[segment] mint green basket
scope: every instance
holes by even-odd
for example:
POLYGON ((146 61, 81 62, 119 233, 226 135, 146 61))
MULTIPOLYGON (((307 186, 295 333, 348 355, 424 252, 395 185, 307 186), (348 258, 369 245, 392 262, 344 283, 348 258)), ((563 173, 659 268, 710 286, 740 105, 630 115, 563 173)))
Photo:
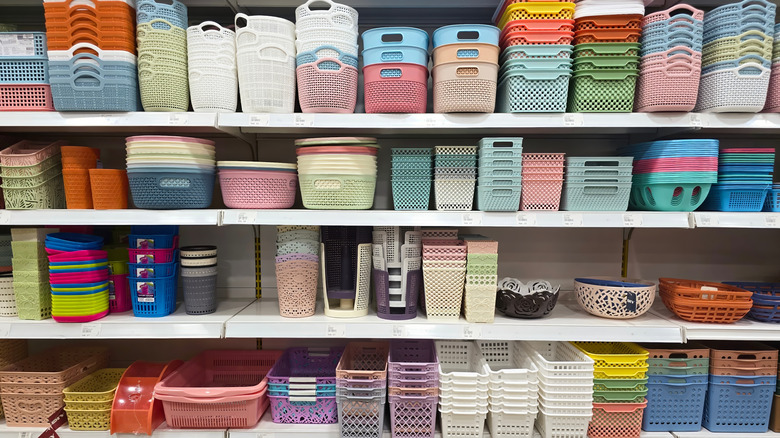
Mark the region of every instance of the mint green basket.
POLYGON ((48 262, 47 258, 24 258, 21 256, 17 256, 12 259, 12 265, 14 274, 19 271, 41 271, 48 272, 48 262))
POLYGON ((45 246, 43 242, 21 241, 11 241, 12 254, 21 259, 46 259, 47 255, 45 250, 45 246))
POLYGON ((28 320, 39 320, 46 319, 51 317, 51 290, 48 282, 33 283, 21 282, 15 280, 13 285, 19 319, 28 320))
POLYGON ((45 182, 33 187, 21 188, 8 187, 4 182, 2 186, 6 209, 13 210, 36 209, 60 209, 65 208, 65 203, 64 186, 61 172, 45 182))
POLYGON ((569 96, 569 112, 633 112, 635 88, 639 70, 629 69, 626 70, 584 70, 574 72, 571 79, 573 84, 569 96))
POLYGON ((31 283, 46 282, 49 278, 48 274, 48 270, 13 270, 13 276, 15 281, 26 283, 31 283))
POLYGON ((498 264, 498 254, 471 253, 467 254, 467 262, 469 265, 473 264, 477 265, 498 264))
POLYGON ((498 275, 498 264, 467 264, 467 274, 480 275, 498 275))
POLYGON ((361 210, 370 209, 373 205, 376 182, 376 175, 333 175, 299 174, 299 181, 304 207, 310 209, 335 210, 361 210))

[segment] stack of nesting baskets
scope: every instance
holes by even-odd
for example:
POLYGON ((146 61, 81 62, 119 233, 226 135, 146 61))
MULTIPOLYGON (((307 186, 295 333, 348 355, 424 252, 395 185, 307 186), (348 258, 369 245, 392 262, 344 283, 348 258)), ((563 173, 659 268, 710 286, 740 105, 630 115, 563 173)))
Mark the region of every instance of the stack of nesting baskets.
POLYGON ((0 111, 49 111, 54 110, 51 93, 46 48, 46 35, 42 32, 1 32, 0 37, 0 111))
POLYGON ((56 209, 65 207, 64 189, 62 175, 60 147, 64 142, 55 143, 22 141, 0 151, 0 173, 6 209, 56 209))
POLYGON ((774 40, 772 58, 771 76, 768 90, 766 103, 764 108, 764 112, 780 112, 780 41, 777 40, 780 38, 780 24, 776 24, 774 30, 774 40))
POLYGON ((288 163, 237 161, 218 161, 217 165, 219 170, 219 179, 223 201, 228 208, 274 209, 280 209, 291 208, 294 204, 297 191, 297 165, 288 163))
POLYGON ((195 112, 236 112, 238 99, 238 82, 236 62, 236 36, 234 31, 223 27, 214 22, 205 22, 197 26, 192 26, 187 29, 187 54, 190 94, 193 108, 195 112))

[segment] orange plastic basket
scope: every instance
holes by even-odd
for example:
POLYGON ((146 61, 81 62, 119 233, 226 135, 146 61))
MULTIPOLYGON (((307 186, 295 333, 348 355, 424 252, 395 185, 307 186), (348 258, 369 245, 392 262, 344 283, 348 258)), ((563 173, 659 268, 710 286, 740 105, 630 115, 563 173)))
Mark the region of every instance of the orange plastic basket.
POLYGON ((385 380, 387 376, 388 359, 389 349, 389 343, 385 342, 351 342, 348 343, 336 368, 336 378, 342 379, 379 380, 385 380))
POLYGON ((637 29, 615 28, 611 29, 589 29, 574 32, 574 45, 589 43, 632 43, 639 42, 641 35, 641 30, 637 29))
POLYGON ((567 45, 571 44, 574 34, 572 31, 522 31, 520 32, 512 32, 505 35, 504 39, 501 40, 500 44, 502 51, 508 47, 519 45, 567 45))
POLYGON ((96 167, 100 152, 99 149, 80 146, 61 146, 62 164, 62 169, 90 169, 96 167))
POLYGON ((716 342, 707 342, 707 345, 710 349, 710 356, 713 361, 721 361, 722 366, 727 366, 731 365, 738 366, 747 364, 751 364, 755 366, 772 366, 777 367, 779 354, 778 349, 766 344, 758 342, 746 342, 742 341, 738 342, 718 341, 716 342))
POLYGON ((129 185, 126 171, 113 169, 90 169, 89 173, 92 192, 93 205, 95 209, 127 209, 129 185))
POLYGON ((110 426, 110 434, 116 434, 121 433, 150 435, 165 419, 162 401, 153 398, 154 386, 183 364, 182 360, 176 360, 165 364, 161 364, 139 361, 132 364, 124 373, 117 388, 111 411, 110 426))
POLYGON ((73 0, 65 0, 56 2, 44 2, 44 9, 45 17, 47 21, 51 18, 58 18, 71 16, 78 13, 89 12, 93 13, 95 17, 101 17, 105 14, 113 15, 125 13, 135 17, 135 11, 129 3, 122 1, 103 1, 93 2, 94 6, 85 5, 83 1, 73 0))
POLYGON ((84 27, 74 34, 67 32, 47 32, 47 45, 49 50, 68 50, 75 45, 82 43, 91 44, 103 50, 115 50, 126 51, 135 54, 136 52, 135 36, 133 33, 121 32, 118 33, 114 32, 101 33, 93 27, 84 27))
POLYGON ((641 344, 644 349, 648 351, 649 355, 648 359, 659 359, 678 360, 682 362, 693 359, 704 359, 710 357, 710 349, 702 344, 692 342, 683 345, 679 348, 669 348, 669 345, 663 344, 641 344))
POLYGON ((519 31, 574 31, 574 20, 567 19, 555 20, 538 20, 526 19, 524 20, 516 20, 508 22, 501 32, 500 38, 503 39, 506 34, 519 31))
POLYGON ((709 373, 713 375, 726 376, 776 376, 778 373, 777 367, 761 368, 739 367, 720 367, 710 366, 709 373))
POLYGON ((69 169, 63 168, 62 172, 64 184, 67 209, 89 209, 93 208, 92 194, 88 169, 69 169))
POLYGON ((593 416, 588 428, 587 436, 590 438, 626 438, 639 437, 641 433, 643 413, 647 405, 646 401, 642 403, 593 403, 593 416))
POLYGON ((681 298, 676 297, 668 298, 662 294, 662 299, 667 308, 683 320, 694 322, 717 323, 733 323, 743 318, 750 310, 752 306, 752 301, 709 301, 681 298))
POLYGON ((89 14, 79 14, 72 17, 61 20, 47 20, 46 28, 49 33, 68 33, 75 34, 82 29, 96 29, 101 32, 120 32, 129 34, 134 32, 134 23, 132 15, 122 16, 103 16, 97 18, 89 14))
POLYGON ((710 301, 726 300, 739 301, 751 300, 752 292, 733 286, 720 283, 695 281, 691 280, 662 278, 658 280, 660 293, 672 297, 710 301))
POLYGON ((608 15, 604 16, 592 16, 575 19, 574 27, 574 31, 594 29, 641 29, 642 15, 608 15))

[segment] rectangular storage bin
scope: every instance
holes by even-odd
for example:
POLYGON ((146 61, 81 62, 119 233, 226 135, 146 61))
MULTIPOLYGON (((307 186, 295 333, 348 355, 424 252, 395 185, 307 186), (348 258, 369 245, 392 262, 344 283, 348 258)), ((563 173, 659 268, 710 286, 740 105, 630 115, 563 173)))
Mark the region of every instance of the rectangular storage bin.
POLYGON ((518 211, 520 207, 521 191, 521 186, 496 187, 492 186, 479 186, 477 189, 477 210, 486 212, 495 211, 511 212, 518 211))
POLYGON ((336 367, 344 350, 340 347, 326 348, 303 348, 298 347, 286 349, 268 374, 269 384, 276 384, 311 383, 319 385, 336 384, 336 367))
POLYGON ((566 108, 571 74, 569 70, 560 69, 556 70, 515 70, 505 73, 502 77, 498 87, 497 111, 507 113, 542 113, 565 112, 566 108))
POLYGON ((472 211, 476 179, 441 179, 437 178, 434 182, 435 192, 436 209, 440 211, 472 211))
POLYGON ((593 408, 593 417, 588 428, 588 438, 612 438, 616 437, 627 438, 638 438, 641 433, 643 413, 647 403, 594 403, 593 408))
POLYGON ((434 373, 438 374, 438 360, 436 354, 434 341, 430 340, 394 340, 390 344, 388 363, 388 371, 391 378, 396 378, 413 377, 418 376, 422 373, 434 373))
POLYGON ((436 395, 428 396, 415 396, 401 395, 397 396, 389 395, 391 427, 392 436, 396 437, 415 438, 433 438, 435 431, 437 406, 438 398, 436 395))
POLYGON ((399 179, 393 176, 392 183, 393 204, 395 210, 428 210, 430 202, 430 196, 432 181, 430 176, 426 178, 406 179, 399 179))
POLYGON ((485 421, 487 414, 487 408, 483 408, 454 410, 440 406, 439 408, 441 419, 441 430, 443 438, 478 438, 483 437, 485 421))
POLYGON ((29 58, 46 59, 47 44, 45 32, 0 32, 0 60, 4 60, 8 58, 29 58))
POLYGON ((176 308, 177 287, 178 273, 174 271, 173 275, 165 277, 147 278, 143 279, 128 277, 131 293, 133 310, 133 314, 137 317, 159 317, 166 316, 174 312, 176 308))
POLYGON ((434 113, 452 113, 463 112, 492 113, 495 108, 498 71, 497 63, 481 62, 471 62, 469 63, 453 63, 434 66, 433 71, 433 87, 434 113))
POLYGON ((563 179, 528 179, 525 175, 523 178, 523 189, 521 195, 521 210, 528 211, 558 211, 559 209, 563 183, 563 179))
POLYGON ((382 394, 381 396, 337 396, 338 418, 339 425, 342 438, 378 438, 382 436, 384 424, 385 405, 386 395, 382 394))
POLYGON ((583 183, 576 183, 567 181, 562 196, 562 210, 575 211, 626 211, 628 207, 632 183, 597 183, 593 182, 583 183))
POLYGON ((713 432, 723 432, 744 433, 751 432, 758 433, 767 432, 773 397, 777 381, 776 377, 730 377, 711 376, 704 411, 703 426, 713 432))
POLYGON ((49 84, 49 76, 48 61, 44 59, 32 60, 25 58, 4 58, 0 57, 0 84, 49 84))
POLYGON ((336 377, 342 379, 378 380, 383 381, 387 379, 387 360, 389 349, 389 344, 385 342, 350 342, 347 345, 336 368, 336 377))
POLYGON ((643 429, 647 431, 665 431, 676 432, 697 431, 701 429, 701 424, 708 385, 706 381, 702 383, 656 383, 648 382, 647 405, 643 419, 643 429))
POLYGON ((586 70, 573 73, 572 81, 573 85, 569 97, 568 111, 573 112, 629 112, 633 110, 635 86, 638 74, 637 70, 586 70))
POLYGON ((336 397, 325 397, 269 396, 273 423, 292 424, 334 424, 338 422, 338 411, 336 397))

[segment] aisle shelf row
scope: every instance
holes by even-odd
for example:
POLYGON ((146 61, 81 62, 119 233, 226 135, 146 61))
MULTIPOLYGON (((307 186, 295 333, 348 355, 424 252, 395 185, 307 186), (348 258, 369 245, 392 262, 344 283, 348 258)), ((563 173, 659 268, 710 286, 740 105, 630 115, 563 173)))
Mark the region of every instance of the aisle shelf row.
POLYGON ((0 118, 0 132, 67 132, 75 130, 93 133, 140 133, 239 135, 245 133, 302 136, 317 134, 358 133, 366 135, 407 135, 418 134, 462 137, 464 133, 474 137, 507 134, 599 134, 655 133, 663 135, 698 130, 703 133, 724 132, 780 133, 780 114, 762 114, 648 113, 634 113, 614 114, 604 113, 516 114, 326 114, 210 113, 181 112, 167 113, 143 112, 119 113, 3 112, 0 118))
POLYGON ((732 324, 701 323, 684 321, 675 316, 666 308, 662 305, 655 304, 651 311, 657 316, 673 323, 680 325, 683 331, 684 338, 689 341, 702 340, 725 340, 748 341, 777 341, 780 337, 780 328, 777 324, 765 323, 746 318, 732 324))
MULTIPOLYGON (((220 429, 170 429, 165 422, 162 425, 155 430, 152 436, 154 438, 226 438, 228 435, 228 431, 220 429)), ((115 438, 136 437, 140 435, 126 434, 111 434, 107 431, 76 431, 72 430, 66 425, 56 430, 57 435, 63 438, 115 438)), ((0 424, 0 438, 38 438, 43 430, 39 427, 8 427, 3 420, 0 424)))

